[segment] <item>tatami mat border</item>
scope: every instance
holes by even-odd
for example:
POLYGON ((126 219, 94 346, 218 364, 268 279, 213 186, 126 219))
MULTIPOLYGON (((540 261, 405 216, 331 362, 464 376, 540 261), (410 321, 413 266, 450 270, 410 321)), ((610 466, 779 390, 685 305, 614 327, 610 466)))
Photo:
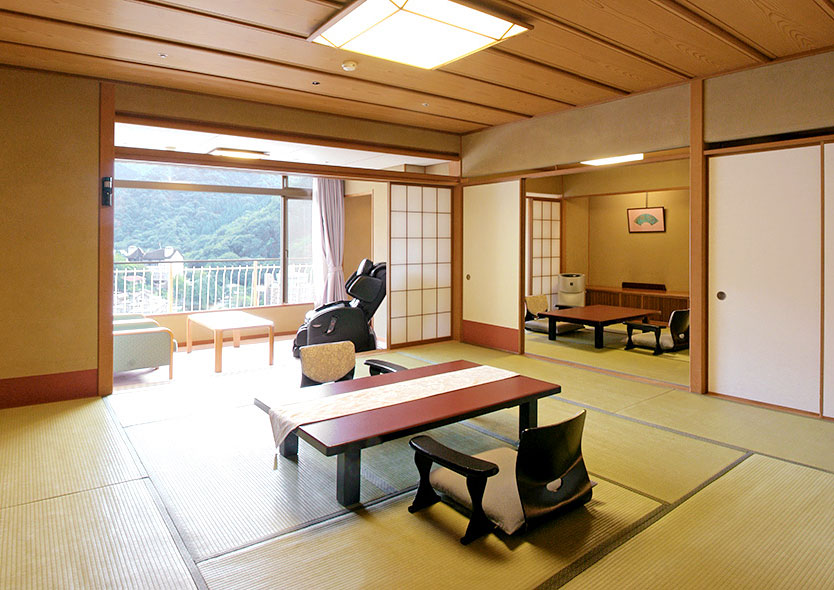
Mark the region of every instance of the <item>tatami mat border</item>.
POLYGON ((638 521, 618 535, 607 542, 595 548, 536 588, 536 590, 552 590, 562 586, 634 537, 712 483, 725 475, 743 462, 757 453, 748 452, 674 502, 662 505, 642 519, 638 521))

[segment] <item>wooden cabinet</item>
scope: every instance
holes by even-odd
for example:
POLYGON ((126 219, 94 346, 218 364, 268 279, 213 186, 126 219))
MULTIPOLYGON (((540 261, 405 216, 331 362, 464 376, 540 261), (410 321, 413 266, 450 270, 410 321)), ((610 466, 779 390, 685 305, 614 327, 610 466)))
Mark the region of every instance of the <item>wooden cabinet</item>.
POLYGON ((625 289, 608 287, 586 286, 586 305, 593 305, 597 304, 658 310, 662 311, 659 320, 668 321, 672 311, 679 309, 689 309, 689 298, 688 293, 625 289))

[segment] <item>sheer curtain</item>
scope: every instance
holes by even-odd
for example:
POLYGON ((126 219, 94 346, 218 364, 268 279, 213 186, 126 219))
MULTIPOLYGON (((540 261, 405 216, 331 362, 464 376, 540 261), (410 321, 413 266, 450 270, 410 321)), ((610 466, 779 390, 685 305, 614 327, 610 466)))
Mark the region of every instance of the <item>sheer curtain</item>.
POLYGON ((344 240, 344 182, 336 179, 316 178, 313 183, 312 199, 313 207, 312 213, 313 265, 316 307, 333 301, 346 300, 347 296, 344 286, 345 279, 342 264, 344 240))

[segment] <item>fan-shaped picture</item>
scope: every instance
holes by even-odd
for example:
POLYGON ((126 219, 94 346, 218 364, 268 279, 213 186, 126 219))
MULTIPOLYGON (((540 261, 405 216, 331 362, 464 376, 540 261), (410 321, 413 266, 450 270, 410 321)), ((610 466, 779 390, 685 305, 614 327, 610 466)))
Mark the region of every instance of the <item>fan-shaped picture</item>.
POLYGON ((652 208, 627 208, 628 229, 630 233, 661 232, 665 232, 665 210, 662 206, 652 208))

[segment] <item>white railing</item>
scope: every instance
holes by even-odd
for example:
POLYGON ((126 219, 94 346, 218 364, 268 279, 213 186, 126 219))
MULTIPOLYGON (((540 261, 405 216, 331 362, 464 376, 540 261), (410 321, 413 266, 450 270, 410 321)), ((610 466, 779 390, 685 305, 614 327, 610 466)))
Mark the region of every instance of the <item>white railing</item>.
MULTIPOLYGON (((276 305, 283 304, 283 278, 279 259, 240 259, 235 261, 221 260, 138 262, 114 262, 114 313, 142 313, 147 314, 185 312, 276 305)), ((287 303, 313 301, 311 266, 309 260, 297 261, 289 259, 288 264, 287 303)))

